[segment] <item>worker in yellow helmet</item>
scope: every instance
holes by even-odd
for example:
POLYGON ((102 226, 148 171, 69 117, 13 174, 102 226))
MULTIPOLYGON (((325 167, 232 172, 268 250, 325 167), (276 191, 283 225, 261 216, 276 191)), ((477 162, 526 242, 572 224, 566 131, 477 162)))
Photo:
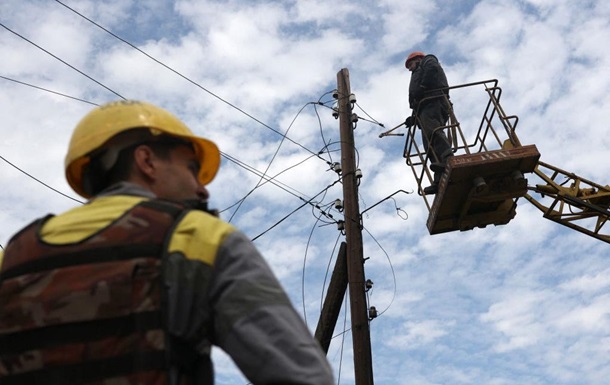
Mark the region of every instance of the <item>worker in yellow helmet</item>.
POLYGON ((71 187, 82 196, 91 199, 84 205, 57 216, 48 216, 36 221, 12 237, 0 259, 0 384, 170 384, 214 384, 210 353, 213 344, 225 350, 252 384, 334 384, 333 376, 326 358, 262 257, 249 240, 234 227, 205 211, 208 192, 205 187, 216 175, 220 162, 220 152, 213 142, 194 135, 189 128, 172 114, 151 104, 135 101, 118 101, 96 108, 82 119, 72 135, 65 162, 66 177, 71 187))
POLYGON ((420 51, 414 51, 406 58, 405 67, 412 73, 409 88, 409 104, 414 113, 406 119, 405 123, 408 128, 416 124, 422 131, 422 140, 428 155, 430 167, 434 174, 432 185, 423 189, 424 194, 429 195, 436 194, 441 175, 444 170, 448 157, 453 156, 450 143, 443 129, 449 117, 449 95, 447 79, 443 69, 438 60, 434 55, 424 53, 420 51))

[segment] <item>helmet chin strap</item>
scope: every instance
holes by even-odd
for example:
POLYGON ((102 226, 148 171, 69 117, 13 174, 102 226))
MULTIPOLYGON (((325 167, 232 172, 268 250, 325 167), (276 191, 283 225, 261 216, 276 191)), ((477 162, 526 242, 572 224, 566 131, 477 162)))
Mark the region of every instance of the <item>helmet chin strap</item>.
POLYGON ((161 134, 161 132, 157 130, 152 130, 148 128, 142 128, 140 129, 135 129, 127 131, 111 139, 99 150, 99 154, 95 156, 103 171, 109 171, 115 164, 121 151, 131 146, 148 141, 161 134))

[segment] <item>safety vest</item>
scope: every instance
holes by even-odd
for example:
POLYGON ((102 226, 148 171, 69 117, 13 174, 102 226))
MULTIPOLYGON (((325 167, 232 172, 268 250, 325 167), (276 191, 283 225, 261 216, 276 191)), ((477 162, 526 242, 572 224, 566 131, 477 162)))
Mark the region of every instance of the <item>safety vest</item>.
POLYGON ((0 385, 59 384, 188 384, 190 375, 201 368, 188 367, 177 362, 202 362, 193 349, 182 347, 168 335, 166 325, 166 302, 163 277, 163 266, 166 247, 175 224, 185 211, 183 207, 172 203, 157 200, 141 202, 95 234, 77 243, 60 245, 48 244, 40 239, 39 232, 42 226, 51 216, 40 219, 16 234, 6 248, 0 272, 0 385), (180 365, 179 372, 187 375, 173 376, 180 365))

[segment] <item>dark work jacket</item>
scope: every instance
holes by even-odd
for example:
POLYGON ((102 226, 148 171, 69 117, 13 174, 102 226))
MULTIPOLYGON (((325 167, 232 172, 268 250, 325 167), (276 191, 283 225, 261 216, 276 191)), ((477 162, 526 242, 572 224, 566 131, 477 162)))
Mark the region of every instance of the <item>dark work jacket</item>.
MULTIPOLYGON (((416 109, 420 101, 425 98, 443 94, 449 95, 449 90, 438 90, 448 87, 447 78, 437 58, 433 55, 429 54, 422 59, 416 69, 412 73, 409 88, 409 104, 411 109, 416 109)), ((432 98, 423 102, 428 103, 437 100, 442 100, 442 98, 432 98)))

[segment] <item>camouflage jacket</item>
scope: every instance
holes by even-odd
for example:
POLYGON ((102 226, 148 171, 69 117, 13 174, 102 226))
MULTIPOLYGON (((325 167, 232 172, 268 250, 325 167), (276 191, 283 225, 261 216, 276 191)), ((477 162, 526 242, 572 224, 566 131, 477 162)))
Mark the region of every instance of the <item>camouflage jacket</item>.
POLYGON ((0 273, 0 384, 11 384, 11 374, 20 373, 13 383, 28 384, 44 378, 45 383, 130 384, 213 384, 210 350, 213 343, 226 351, 252 384, 333 384, 332 373, 325 357, 264 260, 248 239, 230 225, 202 211, 184 210, 177 205, 152 199, 144 191, 128 186, 127 190, 134 195, 124 195, 125 187, 94 199, 87 204, 56 217, 46 217, 17 234, 7 246, 0 273), (21 253, 31 242, 46 253, 33 259, 21 253), (87 259, 87 278, 81 277, 83 258, 87 259))

